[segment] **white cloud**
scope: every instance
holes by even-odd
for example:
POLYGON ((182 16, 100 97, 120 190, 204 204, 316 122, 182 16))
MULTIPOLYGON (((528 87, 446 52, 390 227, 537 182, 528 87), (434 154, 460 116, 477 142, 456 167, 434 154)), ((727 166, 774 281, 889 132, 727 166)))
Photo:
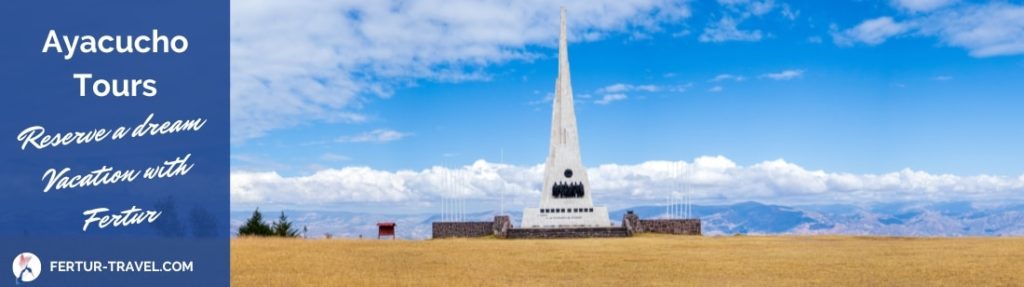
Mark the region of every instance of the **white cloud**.
POLYGON ((948 81, 953 79, 953 77, 951 76, 945 75, 941 75, 933 78, 933 80, 940 81, 948 81))
POLYGON ((619 101, 624 100, 628 98, 625 94, 606 94, 601 98, 595 101, 595 104, 604 105, 606 105, 616 101, 619 101))
POLYGON ((834 26, 831 33, 834 41, 837 45, 849 46, 859 42, 869 45, 877 45, 882 43, 891 37, 902 34, 910 29, 911 25, 904 23, 895 22, 892 17, 885 16, 864 21, 855 27, 842 31, 836 31, 834 26))
MULTIPOLYGON (((409 1, 300 0, 290 1, 253 0, 231 2, 231 101, 232 141, 237 142, 262 136, 270 131, 310 121, 354 122, 370 120, 359 111, 367 96, 390 97, 395 89, 421 80, 452 81, 483 80, 489 77, 482 69, 488 65, 538 57, 525 49, 529 46, 554 46, 557 39, 560 3, 545 1, 451 1, 431 0, 409 1)), ((663 23, 676 22, 691 16, 686 1, 666 0, 605 0, 566 3, 571 39, 599 40, 604 34, 625 31, 658 31, 663 23)))
POLYGON ((347 161, 351 159, 350 157, 344 155, 332 153, 325 153, 321 155, 320 159, 324 161, 347 161))
POLYGON ((743 81, 747 78, 741 75, 725 74, 720 74, 718 75, 717 75, 713 78, 708 81, 710 82, 730 81, 728 80, 740 82, 738 81, 743 81))
POLYGON ((672 37, 679 38, 687 36, 691 34, 692 32, 688 29, 684 29, 677 32, 671 34, 672 37))
POLYGON ((703 32, 698 39, 702 42, 715 42, 738 41, 758 41, 762 39, 762 34, 760 30, 747 31, 741 30, 737 28, 738 22, 729 16, 723 16, 719 21, 711 24, 704 28, 703 32))
POLYGON ((554 99, 554 93, 552 92, 548 92, 545 96, 539 99, 532 100, 527 103, 530 105, 539 105, 549 103, 554 99))
MULTIPOLYGON (((659 85, 647 84, 639 85, 624 83, 616 83, 596 89, 593 93, 597 94, 598 98, 592 102, 596 104, 605 105, 615 101, 625 100, 629 98, 629 93, 653 93, 657 92, 674 93, 680 93, 684 92, 692 86, 692 83, 680 85, 659 85)), ((550 103, 554 97, 554 92, 549 92, 544 98, 527 102, 531 105, 536 105, 550 103)), ((578 99, 585 100, 590 99, 596 96, 588 93, 581 93, 573 95, 578 99)))
POLYGON ((292 168, 290 165, 279 162, 275 160, 256 155, 248 154, 236 153, 232 152, 230 156, 231 164, 231 171, 240 170, 256 171, 277 170, 288 170, 292 168))
POLYGON ((767 73, 760 76, 762 78, 766 78, 774 80, 788 80, 800 77, 804 74, 804 70, 794 70, 785 70, 780 72, 774 73, 767 73))
MULTIPOLYGON (((708 23, 699 37, 698 40, 702 42, 710 42, 747 41, 753 42, 760 41, 763 37, 761 30, 743 30, 738 27, 745 21, 751 18, 760 17, 764 16, 775 10, 777 6, 774 0, 765 0, 761 1, 751 0, 717 0, 718 4, 723 8, 721 11, 722 15, 718 19, 708 23)), ((791 10, 788 4, 782 4, 781 17, 794 21, 800 12, 791 10)))
POLYGON ((356 167, 337 170, 333 169, 319 171, 312 175, 304 177, 284 177, 274 172, 232 172, 231 188, 233 204, 238 203, 257 203, 269 205, 277 203, 291 203, 299 205, 318 205, 322 203, 397 201, 412 199, 406 188, 406 182, 402 180, 400 174, 374 170, 366 167, 356 167))
POLYGON ((412 134, 386 129, 377 129, 372 131, 356 135, 347 136, 343 136, 336 139, 337 142, 348 143, 360 143, 364 142, 381 143, 399 140, 412 134))
POLYGON ((952 6, 937 6, 935 10, 914 14, 902 21, 896 21, 887 16, 865 21, 855 27, 841 31, 833 25, 832 36, 836 44, 846 46, 860 42, 870 45, 877 45, 892 37, 905 34, 920 36, 937 37, 943 44, 966 49, 972 57, 987 57, 1024 54, 1024 6, 1001 2, 993 2, 984 4, 968 3, 952 6))
POLYGON ((795 21, 799 16, 800 14, 800 10, 792 10, 790 6, 787 4, 783 4, 782 7, 781 14, 787 19, 791 21, 795 21))
POLYGON ((986 57, 1024 54, 1024 6, 997 2, 984 5, 977 5, 939 11, 920 20, 920 34, 937 36, 944 44, 967 49, 970 55, 976 57, 986 57))
POLYGON ((892 2, 894 6, 913 12, 925 12, 933 10, 958 2, 957 0, 893 0, 892 2))
POLYGON ((734 12, 739 14, 743 17, 756 16, 760 16, 769 13, 775 8, 775 4, 774 0, 766 0, 762 1, 750 0, 717 0, 718 4, 734 12))
POLYGON ((441 198, 495 198, 503 192, 510 198, 536 196, 540 184, 535 181, 541 177, 542 166, 526 167, 490 163, 480 160, 469 166, 454 168, 434 167, 420 171, 402 170, 393 172, 377 170, 367 167, 347 167, 339 169, 326 169, 304 176, 285 177, 275 172, 258 172, 236 171, 231 174, 231 201, 233 207, 285 207, 301 209, 311 209, 355 203, 402 202, 410 205, 427 204, 441 198))
MULTIPOLYGON (((692 83, 688 83, 683 85, 665 85, 661 86, 648 84, 644 85, 638 85, 623 83, 615 83, 595 90, 595 93, 601 96, 593 103, 601 105, 606 105, 616 101, 621 101, 629 98, 629 93, 639 92, 646 93, 664 92, 669 93, 680 93, 684 92, 692 86, 692 83)), ((589 93, 586 97, 579 97, 582 99, 590 98, 589 93)))
POLYGON ((714 86, 710 88, 709 87, 708 91, 711 92, 715 93, 723 91, 724 88, 721 86, 714 86))
POLYGON ((599 89, 595 92, 600 93, 618 93, 638 91, 649 92, 656 92, 662 89, 655 85, 636 85, 620 83, 616 83, 599 89))
POLYGON ((774 9, 774 0, 766 0, 764 1, 751 1, 749 5, 749 13, 758 16, 766 14, 770 12, 774 9))
MULTIPOLYGON (((587 170, 596 204, 622 207, 661 202, 671 193, 688 187, 697 203, 710 204, 751 200, 788 204, 811 203, 848 203, 930 200, 1024 200, 1024 176, 1012 177, 986 175, 966 176, 947 174, 935 174, 909 169, 879 174, 856 174, 807 169, 780 159, 742 166, 722 156, 706 157, 690 161, 649 161, 634 165, 608 164, 592 167, 587 170)), ((382 171, 364 167, 348 167, 340 169, 325 169, 306 176, 285 177, 273 172, 234 171, 231 176, 231 199, 233 207, 240 208, 283 206, 308 209, 352 203, 370 203, 391 202, 425 207, 442 198, 465 198, 477 201, 495 201, 503 192, 507 202, 518 202, 518 206, 535 205, 538 201, 544 165, 519 166, 491 163, 479 160, 470 165, 451 169, 438 167, 421 170, 382 171), (459 180, 446 180, 446 176, 452 174, 459 180)))

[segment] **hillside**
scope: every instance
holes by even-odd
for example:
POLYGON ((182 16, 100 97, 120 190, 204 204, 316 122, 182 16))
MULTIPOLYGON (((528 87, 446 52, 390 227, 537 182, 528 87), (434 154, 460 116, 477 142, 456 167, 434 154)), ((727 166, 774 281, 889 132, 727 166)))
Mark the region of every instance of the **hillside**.
MULTIPOLYGON (((702 219, 704 234, 713 235, 754 234, 787 234, 913 236, 1024 236, 1024 205, 1018 204, 988 205, 965 202, 918 203, 890 203, 861 206, 849 205, 787 206, 766 204, 755 202, 744 202, 728 205, 693 205, 693 215, 702 219)), ((376 221, 396 221, 399 239, 425 239, 430 237, 431 222, 442 219, 438 214, 381 214, 328 211, 287 211, 289 217, 295 221, 297 226, 308 226, 311 238, 323 237, 326 232, 337 237, 375 236, 376 221)), ((665 216, 665 206, 634 206, 613 211, 610 216, 614 223, 620 221, 625 210, 633 210, 643 218, 656 218, 665 216)), ((237 211, 232 213, 232 232, 237 231, 238 227, 253 211, 237 211)), ((488 211, 468 214, 468 220, 492 221, 494 213, 488 211)), ((520 213, 515 211, 509 213, 514 224, 518 224, 520 213)))

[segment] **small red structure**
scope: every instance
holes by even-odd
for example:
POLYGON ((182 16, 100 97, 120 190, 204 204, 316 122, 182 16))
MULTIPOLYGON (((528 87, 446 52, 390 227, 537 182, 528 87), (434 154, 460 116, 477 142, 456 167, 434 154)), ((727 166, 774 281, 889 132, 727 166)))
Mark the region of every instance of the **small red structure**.
POLYGON ((395 228, 396 224, 393 222, 379 222, 377 223, 378 229, 378 239, 379 239, 383 236, 391 236, 394 241, 395 237, 395 228))

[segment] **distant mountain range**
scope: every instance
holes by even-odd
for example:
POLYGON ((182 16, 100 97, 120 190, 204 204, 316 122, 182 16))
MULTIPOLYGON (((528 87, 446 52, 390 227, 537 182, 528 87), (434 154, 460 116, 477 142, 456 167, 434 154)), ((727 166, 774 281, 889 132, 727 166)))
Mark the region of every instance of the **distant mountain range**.
MULTIPOLYGON (((729 205, 695 205, 691 208, 693 216, 701 218, 704 235, 761 234, 826 234, 902 236, 1024 236, 1024 204, 1011 204, 996 206, 982 206, 967 202, 919 203, 890 203, 867 206, 837 205, 780 206, 752 202, 745 202, 729 205)), ((431 222, 442 219, 439 214, 411 214, 399 215, 312 211, 284 211, 300 230, 304 226, 308 228, 307 237, 324 237, 327 233, 334 237, 375 238, 377 221, 396 221, 398 237, 408 239, 428 239, 431 234, 431 222)), ((638 206, 610 212, 611 220, 619 225, 626 210, 632 210, 643 218, 663 218, 667 215, 665 206, 638 206)), ((233 234, 250 215, 252 211, 232 211, 231 220, 233 234)), ((493 219, 493 211, 466 214, 466 221, 489 221, 493 219)), ((509 212, 514 224, 520 222, 520 212, 509 212)), ((266 212, 264 219, 277 219, 278 212, 266 212)))

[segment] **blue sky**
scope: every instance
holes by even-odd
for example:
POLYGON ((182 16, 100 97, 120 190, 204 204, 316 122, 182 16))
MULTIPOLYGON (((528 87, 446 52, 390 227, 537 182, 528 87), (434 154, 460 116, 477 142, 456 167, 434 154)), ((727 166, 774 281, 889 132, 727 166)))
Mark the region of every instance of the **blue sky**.
MULTIPOLYGON (((629 9, 588 9, 589 2, 567 4, 572 34, 569 50, 584 165, 637 165, 652 161, 682 161, 696 166, 695 157, 722 156, 741 168, 779 159, 808 171, 870 175, 909 170, 963 177, 982 175, 1012 180, 1024 173, 1022 131, 1024 99, 1024 7, 1017 1, 980 2, 937 0, 877 1, 636 1, 629 9)), ((332 29, 357 31, 351 34, 318 28, 305 38, 265 39, 245 23, 272 16, 285 19, 317 5, 303 2, 287 9, 233 7, 233 128, 247 132, 233 134, 232 165, 235 172, 273 172, 284 178, 299 178, 327 170, 361 167, 383 172, 420 171, 438 165, 453 167, 472 165, 476 160, 498 163, 503 149, 505 163, 525 168, 542 163, 547 153, 553 87, 556 74, 557 11, 530 12, 545 7, 499 9, 546 19, 525 21, 522 31, 500 26, 491 33, 487 21, 521 21, 514 17, 482 17, 488 3, 453 3, 449 13, 426 16, 396 3, 385 14, 405 22, 450 20, 436 39, 406 40, 401 29, 385 38, 375 38, 370 24, 397 21, 385 16, 374 22, 374 8, 339 2, 349 13, 295 21, 291 27, 341 25, 332 29), (326 58, 327 63, 292 61, 285 55, 262 61, 268 51, 326 58), (334 56, 321 57, 317 47, 333 47, 334 56), (240 70, 266 73, 250 77, 236 76, 240 70), (316 66, 300 73, 274 72, 310 66, 316 66), (324 41, 324 34, 357 40, 324 41), (294 42, 313 38, 305 51, 294 42), (286 113, 291 102, 305 102, 286 113), (274 48, 273 43, 290 43, 287 48, 274 48), (314 88, 286 83, 307 82, 314 88)), ((1007 193, 1020 194, 1019 183, 1010 183, 1007 193)))

